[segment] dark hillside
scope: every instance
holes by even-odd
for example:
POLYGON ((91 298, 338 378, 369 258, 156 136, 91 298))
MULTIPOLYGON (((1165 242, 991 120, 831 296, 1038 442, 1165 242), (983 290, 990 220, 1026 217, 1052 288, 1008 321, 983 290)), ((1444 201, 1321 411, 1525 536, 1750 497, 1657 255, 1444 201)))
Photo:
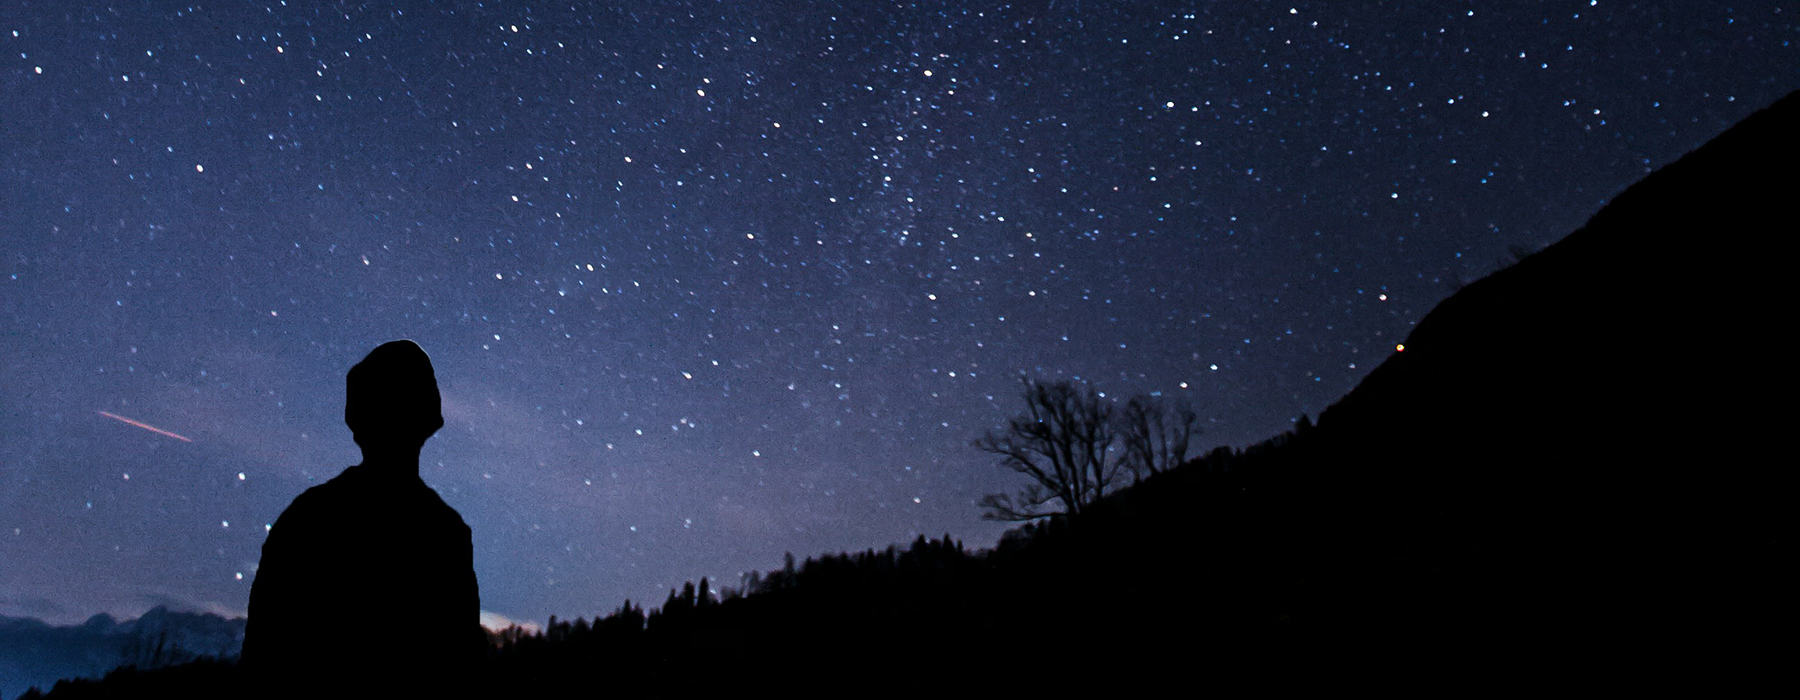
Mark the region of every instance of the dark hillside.
POLYGON ((1339 632, 1384 628, 1405 639, 1460 639, 1468 652, 1528 654, 1540 662, 1591 668, 1605 658, 1630 674, 1709 652, 1749 658, 1774 652, 1749 642, 1755 632, 1791 622, 1793 579, 1780 565, 1791 556, 1791 478, 1780 449, 1787 379, 1776 336, 1792 317, 1787 286, 1800 158, 1800 93, 1785 98, 1627 190, 1568 238, 1458 292, 1425 317, 1398 352, 1323 415, 1293 456, 1265 477, 1288 494, 1284 519, 1324 569, 1333 599, 1321 608, 1339 632))

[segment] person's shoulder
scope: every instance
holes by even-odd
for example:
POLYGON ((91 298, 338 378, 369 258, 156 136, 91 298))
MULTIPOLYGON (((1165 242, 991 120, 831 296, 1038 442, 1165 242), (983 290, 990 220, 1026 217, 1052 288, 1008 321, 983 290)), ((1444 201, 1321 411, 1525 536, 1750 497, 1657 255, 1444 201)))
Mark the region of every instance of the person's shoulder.
POLYGON ((355 478, 351 475, 357 467, 350 467, 340 474, 325 482, 311 486, 298 495, 283 512, 281 518, 288 519, 292 515, 298 514, 302 515, 321 510, 330 510, 336 502, 342 500, 351 488, 347 483, 355 478))
POLYGON ((445 502, 437 491, 422 480, 418 481, 417 497, 422 508, 429 511, 434 519, 443 523, 447 526, 453 524, 467 531, 468 527, 459 512, 445 502))

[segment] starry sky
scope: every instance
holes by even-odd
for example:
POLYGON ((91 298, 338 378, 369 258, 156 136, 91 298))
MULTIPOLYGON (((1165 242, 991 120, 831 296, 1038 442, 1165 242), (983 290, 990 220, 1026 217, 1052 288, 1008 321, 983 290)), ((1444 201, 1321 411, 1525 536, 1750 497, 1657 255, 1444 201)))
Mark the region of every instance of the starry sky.
POLYGON ((1442 298, 1527 250, 1558 240, 1620 190, 1800 84, 1799 4, 1768 2, 755 2, 210 2, 13 0, 0 9, 0 301, 0 613, 72 623, 98 612, 135 616, 156 603, 242 614, 266 527, 296 494, 360 460, 342 419, 345 371, 381 341, 412 337, 434 358, 448 423, 424 449, 421 474, 471 524, 484 609, 517 621, 605 613, 627 597, 659 603, 670 586, 705 575, 722 584, 796 556, 882 546, 949 531, 973 546, 990 546, 1005 528, 979 519, 978 497, 1020 484, 968 443, 1019 410, 1018 377, 1086 382, 1113 400, 1144 392, 1192 402, 1205 428, 1195 450, 1257 442, 1344 395, 1442 298))

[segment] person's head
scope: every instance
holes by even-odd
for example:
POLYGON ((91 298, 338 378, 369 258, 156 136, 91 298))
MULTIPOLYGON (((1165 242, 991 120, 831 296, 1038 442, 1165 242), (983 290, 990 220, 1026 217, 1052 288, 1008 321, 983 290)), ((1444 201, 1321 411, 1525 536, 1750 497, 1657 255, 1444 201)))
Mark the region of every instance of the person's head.
POLYGON ((353 432, 355 442, 366 451, 393 448, 416 449, 443 425, 440 396, 429 356, 412 340, 397 340, 379 346, 350 370, 347 378, 346 423, 353 432))

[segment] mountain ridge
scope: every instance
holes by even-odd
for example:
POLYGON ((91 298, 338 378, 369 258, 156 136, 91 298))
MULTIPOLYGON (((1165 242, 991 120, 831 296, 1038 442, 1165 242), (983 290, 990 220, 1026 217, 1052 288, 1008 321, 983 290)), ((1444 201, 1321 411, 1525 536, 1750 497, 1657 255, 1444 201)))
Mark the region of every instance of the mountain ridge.
POLYGON ((196 656, 234 657, 241 644, 245 618, 228 618, 209 612, 183 612, 159 604, 137 617, 120 620, 107 613, 97 613, 78 625, 52 625, 33 617, 0 617, 0 698, 12 698, 32 686, 47 688, 62 678, 98 677, 123 663, 135 663, 149 667, 185 661, 196 656))

